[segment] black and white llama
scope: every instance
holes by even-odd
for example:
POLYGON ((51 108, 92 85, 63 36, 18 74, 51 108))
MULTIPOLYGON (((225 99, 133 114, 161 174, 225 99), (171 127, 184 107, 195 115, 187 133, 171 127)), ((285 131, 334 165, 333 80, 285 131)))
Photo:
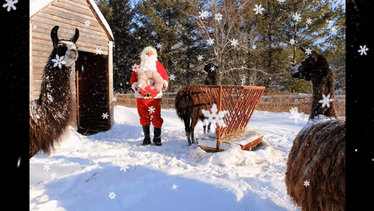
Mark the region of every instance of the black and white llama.
POLYGON ((29 154, 30 158, 41 150, 49 155, 53 149, 56 142, 60 141, 61 136, 68 125, 72 110, 70 79, 71 71, 74 70, 75 62, 78 57, 78 46, 75 44, 79 36, 79 30, 75 28, 75 33, 70 40, 59 39, 57 34, 59 26, 55 26, 51 31, 51 36, 53 48, 46 65, 44 69, 44 74, 42 79, 41 90, 39 98, 32 102, 30 102, 30 111, 29 122, 30 128, 29 133, 30 137, 29 154))

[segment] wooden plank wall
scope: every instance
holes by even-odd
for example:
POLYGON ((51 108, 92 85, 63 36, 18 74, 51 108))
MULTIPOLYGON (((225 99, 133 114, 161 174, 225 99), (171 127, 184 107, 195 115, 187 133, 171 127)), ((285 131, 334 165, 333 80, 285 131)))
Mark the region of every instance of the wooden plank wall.
POLYGON ((32 68, 31 66, 30 81, 30 100, 34 100, 39 96, 43 70, 49 55, 52 50, 52 42, 50 36, 50 31, 55 25, 59 25, 58 35, 60 39, 69 39, 73 36, 75 28, 78 28, 80 32, 80 36, 77 42, 78 48, 81 51, 96 53, 99 48, 103 55, 108 55, 110 36, 105 30, 99 19, 91 7, 87 0, 55 0, 32 16, 30 19, 31 42, 30 47, 32 49, 30 57, 32 68))

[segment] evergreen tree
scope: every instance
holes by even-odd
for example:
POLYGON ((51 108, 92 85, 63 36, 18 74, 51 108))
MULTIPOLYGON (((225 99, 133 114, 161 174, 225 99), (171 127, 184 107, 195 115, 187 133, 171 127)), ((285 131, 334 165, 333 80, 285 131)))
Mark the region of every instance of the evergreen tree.
POLYGON ((134 47, 134 37, 132 33, 133 27, 133 19, 134 15, 129 0, 109 0, 109 5, 112 9, 112 17, 111 26, 113 33, 115 41, 114 50, 114 89, 117 91, 128 91, 131 87, 129 82, 131 75, 132 66, 134 62, 134 58, 137 53, 134 47))
POLYGON ((195 76, 200 74, 201 68, 199 68, 196 61, 200 51, 201 51, 195 37, 195 24, 192 19, 188 17, 188 11, 191 10, 192 5, 186 1, 176 0, 145 0, 139 4, 139 15, 138 20, 140 25, 137 29, 137 33, 141 32, 139 35, 139 39, 144 40, 147 45, 153 45, 158 49, 159 61, 162 62, 170 76, 175 76, 175 80, 169 80, 169 84, 170 90, 174 91, 187 84, 196 83, 195 76))
POLYGON ((331 0, 312 0, 310 1, 298 0, 276 1, 260 0, 255 3, 264 8, 262 14, 256 14, 256 29, 257 33, 256 42, 259 50, 257 60, 258 68, 267 73, 262 84, 271 89, 303 91, 311 92, 309 83, 299 81, 295 82, 289 75, 290 64, 296 64, 307 56, 298 47, 303 46, 304 48, 318 51, 326 56, 330 55, 329 60, 332 61, 338 57, 343 57, 345 39, 341 35, 344 30, 344 13, 342 8, 337 6, 331 0), (329 53, 332 49, 327 47, 333 44, 342 50, 333 54, 329 53))
POLYGON ((301 92, 311 92, 310 84, 304 81, 291 78, 289 73, 291 64, 296 64, 307 56, 300 50, 299 46, 317 51, 327 57, 337 76, 337 84, 336 88, 345 89, 345 46, 344 7, 331 0, 237 0, 233 1, 215 0, 147 0, 137 1, 135 7, 131 8, 129 0, 98 0, 98 5, 107 19, 111 27, 115 38, 114 55, 114 87, 116 91, 131 89, 128 83, 131 73, 131 66, 140 60, 139 53, 145 47, 150 45, 157 48, 159 56, 159 61, 163 63, 168 72, 169 76, 175 75, 175 80, 169 81, 170 91, 176 91, 186 84, 203 84, 206 74, 203 70, 204 64, 213 63, 219 66, 218 73, 221 84, 266 86, 268 90, 285 90, 301 92), (213 39, 213 43, 207 43, 209 39, 213 39))
POLYGON ((101 12, 104 16, 108 23, 111 25, 112 21, 112 9, 109 5, 108 0, 96 0, 96 3, 99 8, 101 12))

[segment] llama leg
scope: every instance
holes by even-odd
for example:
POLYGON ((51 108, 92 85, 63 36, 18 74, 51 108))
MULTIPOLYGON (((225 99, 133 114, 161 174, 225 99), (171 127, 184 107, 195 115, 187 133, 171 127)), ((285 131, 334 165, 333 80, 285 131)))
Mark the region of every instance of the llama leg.
POLYGON ((194 129, 198 121, 198 117, 196 117, 192 119, 190 133, 192 141, 192 143, 195 143, 194 134, 194 129))
POLYGON ((195 143, 194 132, 195 131, 191 131, 190 135, 191 135, 192 144, 193 143, 195 143))
POLYGON ((185 129, 186 135, 188 142, 189 145, 191 145, 190 134, 190 118, 188 117, 186 118, 184 118, 185 129))
POLYGON ((192 142, 191 144, 190 133, 191 132, 187 132, 186 130, 186 136, 188 141, 188 145, 191 146, 192 142))

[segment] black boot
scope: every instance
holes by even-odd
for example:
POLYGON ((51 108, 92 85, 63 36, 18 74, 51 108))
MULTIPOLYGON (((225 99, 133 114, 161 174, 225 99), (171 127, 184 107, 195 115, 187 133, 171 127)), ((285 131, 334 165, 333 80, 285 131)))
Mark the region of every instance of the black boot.
POLYGON ((154 142, 156 146, 160 146, 162 145, 161 140, 161 128, 158 128, 154 127, 154 137, 153 142, 154 142))
POLYGON ((144 135, 145 137, 142 144, 143 146, 145 145, 149 145, 151 144, 150 137, 150 126, 142 126, 144 135))

